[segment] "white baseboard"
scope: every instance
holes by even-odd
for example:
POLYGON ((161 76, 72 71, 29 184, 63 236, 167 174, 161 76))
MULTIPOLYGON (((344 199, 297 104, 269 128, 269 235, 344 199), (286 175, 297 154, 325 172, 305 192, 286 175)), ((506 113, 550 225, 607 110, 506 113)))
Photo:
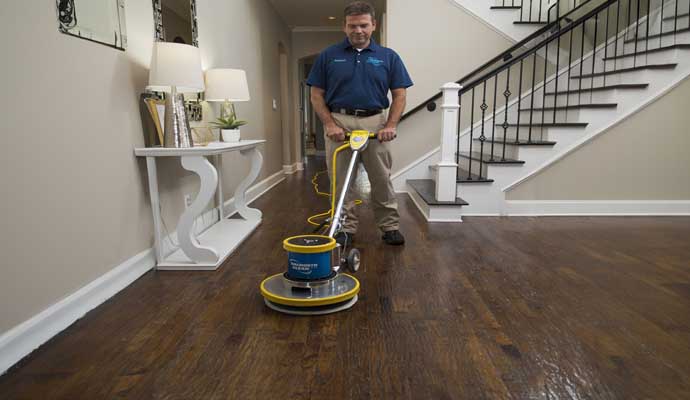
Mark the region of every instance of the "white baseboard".
MULTIPOLYGON (((128 286, 155 266, 155 257, 153 248, 144 251, 127 260, 85 286, 19 325, 0 335, 0 375, 4 374, 10 367, 16 363, 89 312, 128 286)), ((283 172, 279 171, 251 187, 247 192, 248 203, 252 202, 285 179, 283 172)), ((197 231, 201 232, 217 221, 219 211, 215 208, 205 213, 197 219, 197 231)), ((234 197, 225 203, 226 216, 230 216, 238 211, 234 208, 234 197)), ((168 238, 163 240, 165 252, 173 249, 168 238)), ((177 238, 174 232, 170 236, 177 238)))
POLYGON ((677 201, 671 200, 629 200, 584 200, 580 201, 576 200, 507 200, 505 209, 508 216, 690 216, 690 200, 681 200, 677 201))
POLYGON ((0 375, 5 373, 10 367, 89 312, 132 283, 155 266, 155 258, 153 249, 148 249, 131 258, 85 286, 26 321, 4 333, 0 338, 0 375))
POLYGON ((286 174, 292 174, 298 171, 304 170, 304 164, 300 162, 289 165, 283 165, 283 173, 286 174))

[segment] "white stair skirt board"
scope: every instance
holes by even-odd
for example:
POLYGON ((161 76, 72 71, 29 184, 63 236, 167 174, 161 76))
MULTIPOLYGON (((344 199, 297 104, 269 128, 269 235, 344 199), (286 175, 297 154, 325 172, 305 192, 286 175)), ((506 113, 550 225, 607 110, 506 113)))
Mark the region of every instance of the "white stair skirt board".
MULTIPOLYGON (((132 257, 85 286, 49 307, 35 316, 0 335, 0 375, 4 374, 13 365, 88 313, 128 286, 154 267, 156 263, 153 248, 144 251, 132 257)), ((248 203, 252 202, 285 179, 283 172, 279 171, 256 184, 247 191, 248 203)), ((218 219, 218 209, 212 209, 197 219, 197 230, 203 231, 218 219)), ((238 211, 226 206, 226 215, 231 215, 238 211)), ((226 204, 234 204, 234 199, 229 199, 226 204)), ((170 243, 169 238, 163 242, 170 243)), ((177 236, 174 232, 171 236, 177 236)))

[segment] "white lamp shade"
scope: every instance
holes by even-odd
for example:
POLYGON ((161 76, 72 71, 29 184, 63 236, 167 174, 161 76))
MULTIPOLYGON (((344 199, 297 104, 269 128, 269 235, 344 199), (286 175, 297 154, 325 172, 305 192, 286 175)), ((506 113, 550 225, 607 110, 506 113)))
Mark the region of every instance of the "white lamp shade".
POLYGON ((205 88, 199 48, 189 45, 176 43, 162 42, 155 42, 153 48, 149 78, 149 84, 147 88, 152 91, 171 92, 171 86, 175 86, 177 91, 181 93, 203 92, 205 88))
POLYGON ((249 101, 250 97, 245 70, 233 69, 211 69, 206 71, 206 91, 204 97, 206 101, 213 102, 219 102, 227 100, 233 102, 249 101))

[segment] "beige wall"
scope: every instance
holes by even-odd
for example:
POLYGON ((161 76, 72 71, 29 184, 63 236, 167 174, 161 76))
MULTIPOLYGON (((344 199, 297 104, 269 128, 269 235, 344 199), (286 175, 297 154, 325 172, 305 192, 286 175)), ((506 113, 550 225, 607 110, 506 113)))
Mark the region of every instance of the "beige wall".
MULTIPOLYGON (((37 2, 8 2, 0 15, 0 41, 3 52, 0 99, 3 144, 0 151, 0 182, 3 187, 0 282, 0 334, 31 317, 92 281, 133 256, 151 247, 153 240, 150 205, 148 200, 145 162, 134 157, 133 148, 144 144, 137 97, 147 83, 153 28, 151 0, 127 0, 126 5, 128 48, 125 52, 58 33, 54 0, 42 0, 37 2)), ((264 138, 269 141, 262 149, 266 164, 259 180, 281 170, 280 114, 271 109, 271 98, 279 98, 278 41, 289 47, 289 31, 265 0, 198 1, 199 40, 204 67, 237 67, 247 70, 252 101, 238 105, 238 113, 251 123, 241 130, 245 138, 264 138)), ((199 178, 182 170, 177 161, 170 159, 158 163, 162 206, 168 227, 173 230, 186 193, 196 193, 199 178)), ((248 161, 227 157, 224 164, 226 196, 231 196, 240 177, 248 168, 248 161)))
MULTIPOLYGON (((443 83, 458 80, 502 51, 507 49, 512 43, 477 19, 447 0, 429 0, 419 7, 411 7, 408 0, 387 0, 387 45, 400 54, 415 84, 408 91, 407 110, 411 109, 438 92, 443 83)), ((394 161, 394 171, 399 170, 440 144, 440 107, 430 115, 421 116, 419 113, 430 114, 425 110, 419 111, 415 116, 400 125, 398 139, 393 143, 394 161)))
POLYGON ((689 132, 690 120, 687 101, 690 97, 690 79, 685 79, 678 87, 647 107, 510 191, 506 197, 511 200, 690 200, 690 136, 689 132))

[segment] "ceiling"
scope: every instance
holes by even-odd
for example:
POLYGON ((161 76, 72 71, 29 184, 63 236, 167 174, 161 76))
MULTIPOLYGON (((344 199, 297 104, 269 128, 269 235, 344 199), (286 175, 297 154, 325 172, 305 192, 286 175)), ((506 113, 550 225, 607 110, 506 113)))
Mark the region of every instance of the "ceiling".
MULTIPOLYGON (((301 27, 331 27, 338 28, 342 26, 343 22, 343 9, 353 0, 269 0, 283 20, 290 28, 301 27), (337 20, 329 20, 328 16, 335 16, 337 20)), ((377 18, 384 10, 385 0, 370 0, 370 3, 375 7, 377 14, 377 18)))

